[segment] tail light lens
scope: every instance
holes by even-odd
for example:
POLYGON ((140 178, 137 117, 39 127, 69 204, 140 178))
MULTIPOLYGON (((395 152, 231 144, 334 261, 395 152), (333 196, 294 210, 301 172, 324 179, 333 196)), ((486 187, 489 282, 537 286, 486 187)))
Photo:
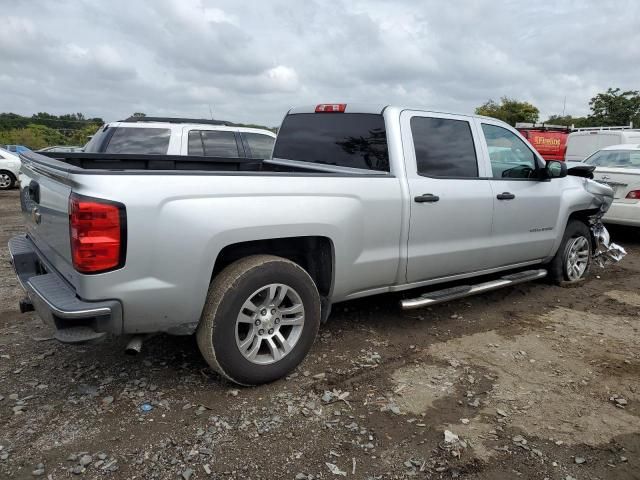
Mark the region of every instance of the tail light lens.
POLYGON ((124 265, 126 249, 126 214, 124 205, 115 202, 72 194, 69 199, 69 216, 71 251, 74 268, 79 272, 89 274, 103 272, 119 268, 124 265))
POLYGON ((640 199, 640 190, 633 190, 629 192, 628 193, 626 196, 627 199, 640 199))

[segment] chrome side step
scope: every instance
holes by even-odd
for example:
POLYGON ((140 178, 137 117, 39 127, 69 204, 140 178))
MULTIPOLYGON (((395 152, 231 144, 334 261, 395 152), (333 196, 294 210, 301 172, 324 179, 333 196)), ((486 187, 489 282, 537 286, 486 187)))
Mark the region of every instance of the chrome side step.
POLYGON ((513 285, 543 278, 547 276, 547 270, 543 269, 529 270, 504 276, 499 279, 486 282, 474 285, 464 285, 426 293, 417 298, 401 300, 401 308, 405 310, 420 308, 433 305, 444 302, 469 296, 486 292, 513 285))

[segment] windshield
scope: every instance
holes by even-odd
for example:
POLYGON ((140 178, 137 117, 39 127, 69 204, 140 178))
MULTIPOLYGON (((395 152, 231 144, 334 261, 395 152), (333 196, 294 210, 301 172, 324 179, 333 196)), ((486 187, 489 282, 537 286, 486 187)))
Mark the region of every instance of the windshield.
POLYGON ((583 162, 587 164, 597 166, 623 168, 640 168, 640 150, 600 150, 589 157, 583 162))

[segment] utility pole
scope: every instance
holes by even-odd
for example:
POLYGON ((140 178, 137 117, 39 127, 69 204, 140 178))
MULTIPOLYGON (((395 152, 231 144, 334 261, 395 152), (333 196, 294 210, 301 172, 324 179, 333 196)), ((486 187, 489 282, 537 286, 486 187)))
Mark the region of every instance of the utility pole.
POLYGON ((211 120, 213 120, 213 118, 212 109, 210 104, 208 104, 210 116, 211 120))

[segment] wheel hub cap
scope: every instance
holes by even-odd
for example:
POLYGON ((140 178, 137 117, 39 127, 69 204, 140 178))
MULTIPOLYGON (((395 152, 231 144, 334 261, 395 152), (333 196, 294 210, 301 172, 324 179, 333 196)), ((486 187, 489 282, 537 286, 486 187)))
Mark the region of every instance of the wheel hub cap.
POLYGON ((241 354, 250 362, 263 365, 274 363, 280 360, 288 354, 299 341, 304 324, 304 307, 298 293, 292 288, 283 284, 269 284, 255 291, 244 303, 237 317, 235 334, 236 338, 236 344, 241 354))
POLYGON ((567 247, 567 252, 565 268, 569 280, 575 281, 581 278, 585 272, 588 265, 590 252, 589 251, 589 244, 586 238, 582 236, 578 236, 570 241, 567 247))

